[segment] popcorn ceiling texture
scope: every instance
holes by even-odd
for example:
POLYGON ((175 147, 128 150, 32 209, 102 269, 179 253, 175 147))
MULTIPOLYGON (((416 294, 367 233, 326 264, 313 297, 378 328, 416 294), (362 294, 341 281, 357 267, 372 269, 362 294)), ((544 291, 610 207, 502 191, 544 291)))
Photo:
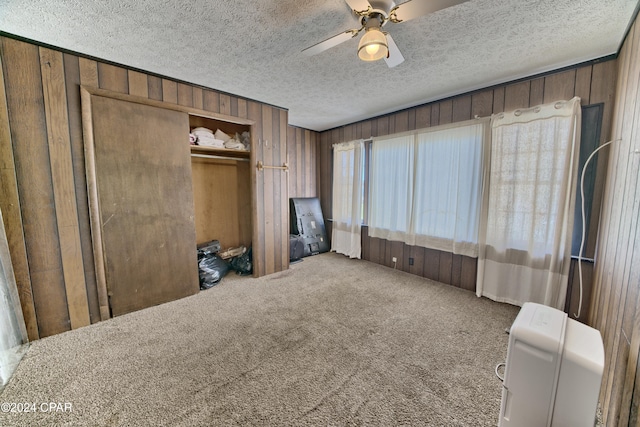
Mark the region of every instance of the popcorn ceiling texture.
POLYGON ((344 0, 233 0, 123 0, 101 1, 71 0, 0 0, 0 31, 114 62, 289 109, 289 124, 318 131, 465 92, 616 53, 637 5, 637 0, 473 0, 405 23, 385 25, 404 55, 405 62, 390 70, 383 61, 364 63, 356 57, 358 37, 312 57, 301 55, 303 49, 348 29, 360 27, 344 0))

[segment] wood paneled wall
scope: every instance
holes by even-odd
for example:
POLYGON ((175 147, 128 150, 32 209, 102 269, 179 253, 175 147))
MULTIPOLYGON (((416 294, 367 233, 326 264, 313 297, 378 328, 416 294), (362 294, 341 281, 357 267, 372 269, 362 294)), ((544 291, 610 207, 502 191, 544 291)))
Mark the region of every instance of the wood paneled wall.
POLYGON ((368 237, 368 227, 363 227, 362 234, 362 258, 376 263, 457 287, 471 291, 475 291, 477 264, 477 259, 465 256, 418 246, 413 246, 397 241, 389 241, 384 239, 368 237), (396 264, 391 260, 395 257, 397 259, 396 264))
MULTIPOLYGON (((468 120, 474 117, 484 117, 493 114, 579 96, 583 105, 604 103, 601 143, 606 141, 610 133, 616 75, 616 60, 610 60, 581 66, 537 77, 466 94, 329 130, 320 134, 319 156, 316 160, 320 178, 319 191, 323 212, 326 218, 331 218, 332 160, 332 144, 360 138, 366 139, 373 136, 380 136, 468 120)), ((363 232, 363 258, 381 264, 393 267, 392 256, 398 259, 396 268, 469 290, 474 290, 478 260, 440 251, 409 246, 402 243, 369 237, 363 232), (409 258, 413 258, 413 265, 409 265, 409 258)), ((595 250, 599 214, 601 206, 602 190, 606 172, 607 154, 603 153, 599 158, 591 226, 585 253, 585 257, 592 257, 595 250)), ((576 306, 573 310, 577 310, 577 298, 572 294, 569 298, 576 306)), ((578 287, 573 287, 573 294, 579 292, 578 287)), ((331 223, 326 226, 330 235, 331 223)))
POLYGON ((28 334, 31 340, 55 334, 100 320, 89 220, 81 118, 80 84, 253 120, 259 141, 258 154, 268 164, 281 165, 287 161, 294 174, 289 180, 284 172, 266 171, 255 176, 258 189, 258 213, 263 220, 259 237, 265 250, 255 255, 254 264, 260 274, 268 274, 287 267, 289 258, 288 241, 280 237, 282 227, 288 228, 288 187, 293 188, 292 195, 315 196, 317 179, 315 165, 316 133, 288 126, 286 110, 228 94, 59 51, 6 37, 0 37, 0 207, 2 211, 28 334), (292 144, 286 140, 295 137, 292 144))
POLYGON ((601 391, 601 402, 604 422, 608 426, 638 425, 638 408, 640 401, 640 378, 638 370, 638 359, 640 352, 640 123, 640 26, 637 18, 624 43, 618 59, 618 77, 613 125, 610 139, 614 141, 608 148, 610 155, 594 275, 594 283, 590 323, 602 332, 605 346, 605 371, 601 391))
POLYGON ((318 156, 319 138, 319 133, 313 131, 291 126, 289 126, 287 139, 288 145, 288 159, 290 168, 289 177, 289 197, 319 197, 319 191, 317 187, 319 180, 318 175, 319 171, 316 167, 316 160, 318 156))

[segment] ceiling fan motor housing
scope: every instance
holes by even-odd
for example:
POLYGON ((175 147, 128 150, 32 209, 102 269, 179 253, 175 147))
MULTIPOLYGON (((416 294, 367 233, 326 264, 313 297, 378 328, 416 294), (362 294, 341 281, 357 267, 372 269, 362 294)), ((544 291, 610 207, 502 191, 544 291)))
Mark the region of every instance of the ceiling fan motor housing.
POLYGON ((388 20, 387 19, 386 15, 377 10, 373 10, 367 15, 362 17, 361 21, 362 25, 366 30, 372 27, 379 28, 385 25, 388 20))
POLYGON ((385 17, 387 17, 392 8, 396 6, 395 2, 394 1, 384 0, 370 0, 369 3, 370 3, 373 10, 374 11, 381 12, 383 13, 385 17))

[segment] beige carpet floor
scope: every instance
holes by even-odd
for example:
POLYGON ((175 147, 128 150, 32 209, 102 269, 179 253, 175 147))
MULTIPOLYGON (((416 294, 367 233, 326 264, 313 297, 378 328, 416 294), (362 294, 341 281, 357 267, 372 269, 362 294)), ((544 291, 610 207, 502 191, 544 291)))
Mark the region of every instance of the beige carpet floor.
POLYGON ((496 426, 499 413, 501 384, 494 374, 494 366, 506 358, 509 328, 520 308, 478 298, 472 293, 364 261, 350 260, 337 254, 321 254, 294 265, 287 271, 258 279, 229 275, 218 286, 181 300, 111 319, 94 325, 33 342, 9 384, 0 395, 1 403, 35 404, 36 413, 0 413, 0 426, 287 426, 496 426))

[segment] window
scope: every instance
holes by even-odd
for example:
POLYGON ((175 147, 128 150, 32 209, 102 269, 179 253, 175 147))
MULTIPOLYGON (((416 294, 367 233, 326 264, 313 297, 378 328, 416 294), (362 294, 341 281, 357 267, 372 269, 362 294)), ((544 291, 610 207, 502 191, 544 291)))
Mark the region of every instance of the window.
POLYGON ((408 244, 418 245, 470 256, 477 256, 477 244, 485 150, 483 143, 487 127, 485 122, 474 121, 383 138, 374 138, 370 170, 369 213, 369 234, 374 237, 403 241, 408 244))
POLYGON ((332 250, 347 255, 352 258, 361 258, 361 227, 363 211, 364 149, 364 143, 361 139, 347 143, 334 144, 333 149, 334 158, 333 169, 333 193, 332 214, 333 218, 332 237, 332 250))
POLYGON ((498 115, 492 117, 491 167, 486 215, 486 232, 481 233, 478 267, 477 294, 499 301, 519 305, 530 301, 562 309, 565 303, 571 244, 572 226, 578 156, 577 140, 581 116, 579 97, 498 115))
POLYGON ((370 233, 375 232, 376 236, 392 240, 404 240, 409 231, 410 224, 413 192, 414 164, 414 135, 407 135, 403 136, 380 139, 373 138, 370 167, 369 214, 368 222, 370 233))

